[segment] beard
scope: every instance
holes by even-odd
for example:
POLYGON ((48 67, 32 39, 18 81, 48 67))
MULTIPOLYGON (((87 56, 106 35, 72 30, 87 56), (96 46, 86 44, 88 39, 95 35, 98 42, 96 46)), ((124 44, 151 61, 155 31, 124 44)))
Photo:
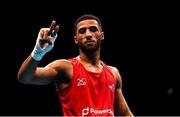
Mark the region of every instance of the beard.
POLYGON ((91 53, 93 53, 100 49, 101 41, 99 41, 101 40, 97 41, 97 43, 93 44, 79 43, 78 44, 79 48, 82 52, 90 54, 91 53))

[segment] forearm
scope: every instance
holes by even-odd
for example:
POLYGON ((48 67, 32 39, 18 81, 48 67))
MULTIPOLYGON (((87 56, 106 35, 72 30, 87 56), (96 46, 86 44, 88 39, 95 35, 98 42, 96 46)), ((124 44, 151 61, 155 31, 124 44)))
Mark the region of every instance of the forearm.
POLYGON ((39 62, 35 60, 30 56, 22 63, 22 64, 18 72, 18 80, 23 83, 28 83, 34 78, 36 69, 38 65, 39 62))
MULTIPOLYGON (((59 28, 59 27, 54 20, 49 28, 41 28, 38 34, 38 36, 36 40, 36 43, 33 50, 32 50, 31 54, 23 63, 20 68, 18 72, 18 76, 17 76, 19 81, 23 83, 29 84, 30 82, 32 84, 36 83, 41 84, 42 77, 48 78, 46 77, 52 76, 48 74, 46 69, 37 69, 38 64, 46 53, 50 51, 54 46, 54 43, 57 37, 57 32, 59 28)), ((44 79, 43 80, 44 82, 44 79)))

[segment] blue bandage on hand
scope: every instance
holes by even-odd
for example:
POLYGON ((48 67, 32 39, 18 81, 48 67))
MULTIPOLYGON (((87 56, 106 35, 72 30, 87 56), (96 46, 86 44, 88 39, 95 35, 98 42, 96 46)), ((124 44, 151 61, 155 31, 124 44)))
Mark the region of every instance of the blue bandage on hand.
POLYGON ((42 35, 42 31, 49 31, 49 28, 42 28, 39 32, 36 42, 35 46, 32 52, 31 53, 32 58, 36 60, 36 61, 40 61, 46 53, 50 51, 54 47, 54 43, 57 37, 57 34, 53 36, 51 35, 50 35, 45 38, 43 38, 44 36, 42 35))

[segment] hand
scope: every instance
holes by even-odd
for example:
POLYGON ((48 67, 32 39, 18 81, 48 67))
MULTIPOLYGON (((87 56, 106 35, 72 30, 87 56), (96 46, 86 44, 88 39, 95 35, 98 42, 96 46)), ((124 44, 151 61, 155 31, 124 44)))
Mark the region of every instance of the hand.
POLYGON ((31 55, 35 60, 40 61, 45 54, 51 50, 52 50, 53 46, 54 48, 54 43, 57 37, 57 33, 59 29, 59 27, 60 26, 56 25, 56 21, 52 21, 50 28, 43 28, 39 31, 38 36, 36 42, 36 44, 31 54, 31 55))

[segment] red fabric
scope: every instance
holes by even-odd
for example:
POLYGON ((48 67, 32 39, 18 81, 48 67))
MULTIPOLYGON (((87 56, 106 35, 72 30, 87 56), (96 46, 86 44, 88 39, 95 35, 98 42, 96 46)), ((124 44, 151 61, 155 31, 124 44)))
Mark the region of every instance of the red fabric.
POLYGON ((62 90, 59 90, 58 94, 60 101, 62 105, 64 116, 113 116, 114 114, 114 106, 113 108, 114 102, 114 95, 115 91, 116 81, 112 73, 108 67, 103 63, 102 62, 103 68, 103 69, 101 73, 94 73, 86 70, 80 62, 75 58, 70 58, 72 59, 68 59, 72 62, 73 66, 73 78, 69 86, 62 90))

